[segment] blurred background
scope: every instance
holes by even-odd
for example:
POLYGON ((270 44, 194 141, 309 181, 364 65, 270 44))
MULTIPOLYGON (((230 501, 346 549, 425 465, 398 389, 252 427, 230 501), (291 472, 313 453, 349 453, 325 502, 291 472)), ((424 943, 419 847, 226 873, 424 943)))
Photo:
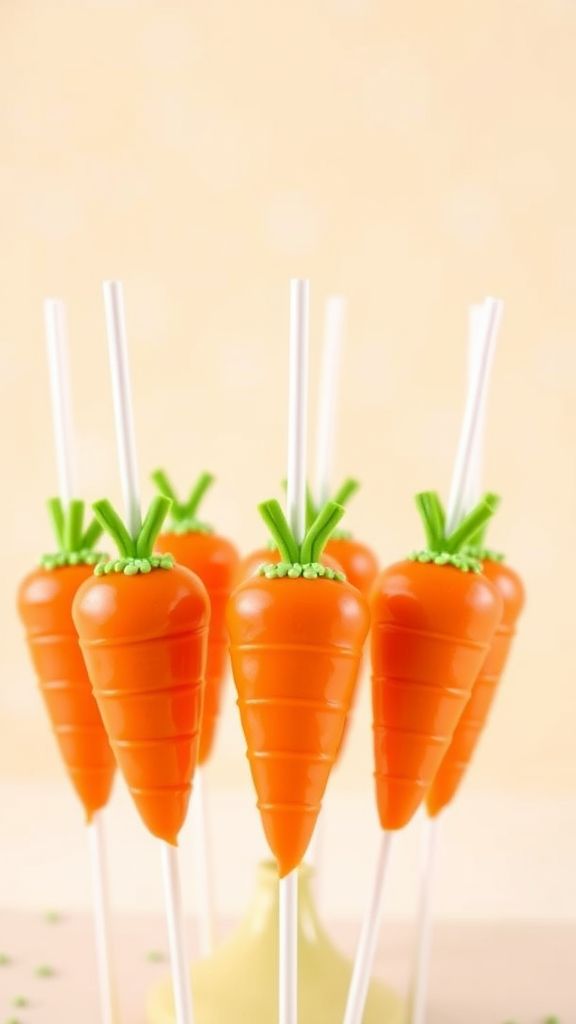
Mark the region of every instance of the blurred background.
MULTIPOLYGON (((204 467, 219 477, 205 513, 245 551, 263 541, 255 502, 278 493, 286 456, 288 281, 295 274, 312 279, 313 423, 325 298, 342 291, 349 302, 335 482, 352 473, 364 486, 349 508, 348 525, 388 562, 418 545, 421 533, 411 495, 424 487, 447 489, 463 405, 468 304, 491 292, 506 302, 489 406, 485 483, 505 498, 490 539, 525 577, 530 601, 498 703, 467 783, 447 819, 437 898, 438 914, 458 917, 576 919, 576 759, 573 754, 576 702, 572 663, 576 490, 573 466, 576 302, 576 151, 571 130, 576 79, 576 5, 570 0, 443 0, 384 4, 376 0, 153 2, 149 0, 4 0, 0 6, 0 398, 3 462, 0 693, 0 905, 82 907, 88 903, 80 812, 60 766, 30 669, 14 607, 16 582, 52 544, 43 502, 56 488, 41 303, 50 294, 68 302, 79 477, 82 495, 120 500, 101 294, 101 278, 118 276, 125 284, 141 477, 163 464, 184 492, 204 467)), ((378 833, 373 797, 368 691, 365 684, 350 745, 326 802, 324 899, 330 914, 351 918, 361 912, 378 833)), ((229 916, 242 911, 257 859, 264 851, 230 685, 217 748, 208 773, 220 909, 229 916)), ((112 888, 116 906, 141 910, 161 906, 155 856, 118 782, 110 832, 112 888)), ((414 911, 419 829, 416 822, 398 842, 388 900, 390 918, 411 916, 414 911)))

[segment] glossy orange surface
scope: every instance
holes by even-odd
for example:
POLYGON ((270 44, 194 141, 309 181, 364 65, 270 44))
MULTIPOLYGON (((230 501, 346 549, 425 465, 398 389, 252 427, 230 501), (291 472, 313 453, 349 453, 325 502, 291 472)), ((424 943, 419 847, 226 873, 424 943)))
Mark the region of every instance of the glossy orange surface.
POLYGON ((525 599, 524 587, 517 573, 507 565, 493 561, 485 561, 483 567, 483 574, 496 586, 503 600, 503 614, 499 625, 489 647, 488 653, 473 687, 471 696, 456 727, 452 741, 443 759, 427 797, 427 810, 432 817, 438 814, 455 796, 473 756, 492 707, 498 685, 507 661, 518 618, 521 613, 525 599))
POLYGON ((174 844, 185 819, 197 757, 209 618, 209 600, 202 582, 186 568, 177 565, 172 569, 131 576, 116 574, 89 578, 80 588, 73 603, 73 616, 93 689, 118 764, 144 823, 155 836, 174 844))
POLYGON ((71 612, 74 597, 81 584, 93 574, 93 566, 79 565, 48 570, 38 568, 23 580, 18 593, 18 610, 26 631, 26 638, 40 689, 67 772, 82 803, 89 822, 94 812, 106 805, 110 795, 115 769, 115 762, 92 690, 80 648, 71 612))
MULTIPOLYGON (((281 556, 279 550, 264 547, 256 550, 243 558, 239 562, 236 569, 234 582, 236 586, 243 582, 251 577, 255 576, 261 566, 266 563, 275 564, 281 562, 281 556)), ((343 571, 343 568, 335 558, 323 552, 321 559, 322 564, 337 571, 343 571)))
POLYGON ((264 830, 282 877, 298 865, 304 856, 315 825, 330 772, 338 752, 356 684, 364 642, 369 628, 369 611, 363 596, 349 584, 323 579, 272 579, 254 576, 234 591, 228 605, 227 621, 231 640, 231 657, 247 751, 264 830))
POLYGON ((502 616, 502 599, 495 585, 481 575, 462 572, 453 567, 404 561, 385 570, 377 580, 372 597, 372 688, 376 793, 381 826, 385 829, 399 829, 408 823, 427 793, 451 740, 502 616))
POLYGON ((336 538, 328 541, 324 551, 325 556, 334 559, 341 567, 350 583, 362 592, 368 598, 379 571, 379 564, 375 553, 366 545, 352 538, 336 538))
POLYGON ((225 622, 226 603, 232 589, 239 559, 238 551, 231 542, 219 535, 196 532, 182 533, 166 533, 159 536, 155 544, 156 551, 171 553, 177 562, 194 572, 202 581, 207 590, 211 606, 204 699, 200 733, 198 763, 203 764, 208 760, 213 748, 224 685, 229 664, 228 641, 225 622))

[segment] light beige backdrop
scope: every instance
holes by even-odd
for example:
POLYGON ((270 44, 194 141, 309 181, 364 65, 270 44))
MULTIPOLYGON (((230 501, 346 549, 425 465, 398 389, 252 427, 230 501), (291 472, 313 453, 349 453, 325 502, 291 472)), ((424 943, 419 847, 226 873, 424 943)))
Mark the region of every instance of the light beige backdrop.
MULTIPOLYGON (((42 503, 56 486, 40 305, 44 295, 61 295, 69 304, 80 491, 88 497, 119 496, 100 287, 102 277, 121 276, 125 283, 141 474, 162 463, 184 489, 205 466, 220 478, 205 511, 246 550, 263 539, 254 504, 277 491, 285 460, 288 281, 294 273, 311 277, 314 372, 318 365, 324 299, 332 291, 343 291, 350 303, 338 444, 337 479, 350 472, 363 480, 363 491, 350 508, 349 525, 390 561, 420 542, 411 494, 424 487, 447 488, 462 407, 467 304, 491 291, 507 302, 488 417, 486 483, 505 497, 492 537, 526 578, 530 601, 501 698, 462 802, 508 793, 524 800, 572 800, 576 792, 574 659, 573 655, 576 497, 573 464, 576 358, 576 149, 574 141, 576 6, 568 0, 446 0, 391 4, 373 0, 154 2, 147 0, 3 0, 0 9, 0 384, 3 468, 0 693, 0 777, 6 784, 60 782, 61 772, 30 673, 14 609, 15 582, 51 543, 42 503)), ((231 696, 211 779, 226 794, 247 780, 231 696)), ((368 708, 364 703, 340 785, 371 802, 368 708)), ((572 801, 557 814, 575 832, 572 801)))

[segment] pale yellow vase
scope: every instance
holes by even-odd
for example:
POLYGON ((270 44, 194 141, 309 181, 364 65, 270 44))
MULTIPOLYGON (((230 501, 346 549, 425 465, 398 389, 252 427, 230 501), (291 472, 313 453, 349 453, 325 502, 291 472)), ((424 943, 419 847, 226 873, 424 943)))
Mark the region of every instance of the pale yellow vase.
MULTIPOLYGON (((192 969, 195 1024, 273 1024, 278 1014, 277 971, 278 884, 276 867, 271 863, 262 863, 258 869, 256 890, 247 914, 238 927, 210 958, 195 963, 192 969)), ((312 870, 304 865, 300 870, 299 893, 299 1024, 341 1024, 352 968, 351 962, 337 950, 321 925, 314 906, 311 882, 312 870)), ((363 1024, 402 1024, 403 1009, 400 999, 384 985, 374 982, 369 992, 363 1024)), ((174 1024, 175 1020, 170 982, 165 980, 151 992, 147 1007, 147 1024, 174 1024)))

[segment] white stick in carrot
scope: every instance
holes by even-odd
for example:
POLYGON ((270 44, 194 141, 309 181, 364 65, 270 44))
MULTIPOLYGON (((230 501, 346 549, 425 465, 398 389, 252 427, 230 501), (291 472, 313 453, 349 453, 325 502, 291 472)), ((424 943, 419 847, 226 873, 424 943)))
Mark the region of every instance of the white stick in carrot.
MULTIPOLYGON (((470 384, 462 424, 461 434, 455 461, 449 500, 446 531, 449 535, 457 527, 465 512, 464 507, 477 430, 482 419, 482 413, 492 360, 495 342, 501 315, 501 303, 494 299, 487 299, 483 306, 482 346, 479 351, 475 375, 470 384)), ((382 866, 387 838, 385 833, 381 841, 381 854, 378 860, 376 877, 356 956, 343 1024, 361 1024, 377 944, 384 877, 382 866)))
MULTIPOLYGON (((309 340, 309 288, 307 280, 294 279, 291 283, 290 294, 289 388, 288 432, 287 510, 289 523, 297 542, 302 543, 306 530, 306 473, 309 340)), ((279 881, 279 1024, 297 1024, 298 1016, 298 874, 295 870, 279 881)))
MULTIPOLYGON (((469 314, 468 347, 468 395, 454 472, 447 515, 448 529, 457 526, 460 518, 474 506, 480 495, 480 479, 487 392, 503 307, 500 301, 488 297, 483 303, 472 305, 469 314)), ((440 825, 439 818, 433 818, 425 822, 426 838, 424 849, 419 902, 417 935, 411 996, 411 1024, 426 1024, 432 933, 432 901, 436 855, 440 825)))
MULTIPOLYGON (((48 359, 55 446, 60 498, 64 507, 68 506, 75 493, 73 427, 65 303, 58 299, 46 299, 44 305, 44 320, 48 359)), ((117 1013, 114 979, 105 850, 105 838, 104 811, 96 811, 87 827, 89 856, 91 872, 93 913, 95 935, 100 1007, 102 1024, 115 1024, 117 1013)))
MULTIPOLYGON (((103 285, 110 366, 113 390, 117 446, 125 508, 131 532, 136 535, 141 527, 141 513, 135 440, 122 285, 117 281, 106 281, 103 285)), ((185 948, 178 859, 178 850, 160 839, 172 979, 177 1024, 193 1024, 192 995, 185 948)))

